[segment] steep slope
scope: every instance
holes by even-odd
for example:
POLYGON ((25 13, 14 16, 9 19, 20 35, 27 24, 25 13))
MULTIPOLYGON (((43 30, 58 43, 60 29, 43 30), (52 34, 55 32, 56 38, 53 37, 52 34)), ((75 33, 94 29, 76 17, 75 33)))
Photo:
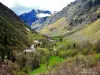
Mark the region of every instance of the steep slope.
MULTIPOLYGON (((45 30, 51 31, 49 32, 48 34, 57 36, 57 35, 54 34, 54 31, 55 29, 55 33, 57 33, 58 33, 59 36, 59 34, 60 33, 62 34, 60 35, 65 34, 68 32, 68 33, 72 31, 77 28, 78 29, 82 28, 83 27, 84 29, 84 25, 91 23, 95 21, 99 18, 100 18, 100 11, 99 13, 100 7, 100 1, 98 0, 77 0, 71 3, 61 11, 54 15, 50 17, 42 24, 40 25, 42 26, 40 30, 41 33, 41 30, 43 34, 47 34, 45 31, 45 30), (49 30, 52 30, 52 28, 50 29, 49 27, 47 30, 45 26, 55 25, 55 22, 57 25, 57 21, 58 23, 60 19, 64 17, 65 18, 65 22, 63 22, 68 24, 64 24, 65 28, 66 29, 62 29, 59 31, 57 28, 58 27, 54 28, 53 33, 52 31, 49 30), (58 31, 60 32, 59 33, 58 32, 58 31)), ((62 27, 64 25, 62 24, 58 25, 58 26, 62 27)))
POLYGON ((0 50, 6 50, 7 49, 8 51, 8 48, 12 50, 14 50, 12 49, 19 50, 17 49, 21 50, 26 47, 29 46, 29 40, 27 36, 27 31, 25 27, 23 22, 21 22, 18 16, 12 11, 8 8, 2 4, 0 2, 0 40, 1 38, 0 43, 0 50))
POLYGON ((49 17, 44 17, 40 18, 36 21, 32 23, 31 28, 32 29, 37 31, 41 29, 41 24, 46 21, 46 19, 49 17))
POLYGON ((85 27, 79 30, 71 32, 70 31, 68 35, 68 33, 64 35, 63 36, 63 37, 72 39, 77 40, 82 40, 80 41, 87 40, 93 40, 91 41, 95 40, 99 40, 100 38, 100 19, 99 19, 94 22, 90 24, 85 25, 85 27), (71 33, 72 33, 72 34, 71 35, 71 33))
POLYGON ((49 36, 49 35, 52 36, 50 35, 55 36, 60 35, 66 31, 66 28, 68 28, 68 25, 66 21, 65 17, 62 18, 58 20, 58 21, 54 23, 49 25, 50 26, 46 26, 41 30, 39 31, 42 33, 46 32, 44 33, 49 36))
POLYGON ((50 16, 45 21, 40 24, 38 19, 38 20, 34 23, 31 26, 32 29, 34 29, 34 26, 38 27, 36 30, 37 32, 39 32, 39 30, 41 30, 44 27, 47 26, 47 25, 55 23, 58 20, 61 18, 65 17, 65 15, 67 10, 64 8, 62 11, 58 12, 55 13, 50 16), (38 26, 39 26, 39 27, 38 26))
POLYGON ((31 26, 31 24, 42 17, 50 16, 52 13, 50 11, 46 10, 35 10, 33 9, 32 11, 27 13, 23 13, 23 14, 19 16, 28 26, 31 26))
POLYGON ((15 13, 11 10, 5 6, 1 3, 0 4, 0 58, 3 53, 5 53, 5 55, 10 53, 9 52, 14 50, 21 51, 22 51, 26 48, 30 46, 32 38, 33 39, 35 39, 35 36, 39 36, 40 37, 40 35, 37 35, 39 34, 33 32, 32 34, 31 32, 27 27, 26 29, 25 25, 15 13))

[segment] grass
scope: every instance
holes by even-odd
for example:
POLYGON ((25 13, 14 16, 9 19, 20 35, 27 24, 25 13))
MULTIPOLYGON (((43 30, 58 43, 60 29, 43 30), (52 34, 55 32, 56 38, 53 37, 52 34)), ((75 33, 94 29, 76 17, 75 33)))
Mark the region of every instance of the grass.
MULTIPOLYGON (((57 56, 52 56, 49 61, 49 68, 48 70, 46 64, 42 64, 39 66, 41 67, 31 72, 29 75, 36 75, 42 73, 47 73, 45 72, 49 71, 50 67, 52 70, 53 66, 54 68, 58 66, 55 64, 62 63, 64 60, 64 59, 57 56), (54 66, 55 65, 57 66, 54 66)), ((67 61, 71 61, 71 63, 68 63, 71 65, 72 63, 73 65, 76 59, 77 56, 79 58, 77 59, 83 60, 84 60, 84 59, 88 61, 88 57, 90 57, 94 59, 95 60, 91 61, 91 63, 96 62, 98 62, 96 61, 100 59, 100 54, 98 54, 91 56, 86 56, 79 54, 81 55, 78 55, 74 57, 70 57, 65 60, 66 61, 69 62, 67 61)))
POLYGON ((36 40, 37 38, 37 40, 45 38, 42 36, 44 35, 34 32, 28 32, 28 36, 30 40, 36 40))
POLYGON ((46 64, 41 64, 39 68, 31 72, 29 75, 34 75, 45 72, 47 71, 46 64))
MULTIPOLYGON (((61 64, 59 63, 63 62, 64 59, 57 56, 52 56, 49 61, 49 67, 48 65, 49 69, 57 65, 57 64, 61 64)), ((49 71, 48 70, 46 64, 41 64, 39 68, 29 73, 31 74, 28 75, 35 75, 49 71)))
POLYGON ((100 37, 99 33, 100 35, 100 19, 97 20, 91 24, 89 25, 87 26, 89 27, 87 27, 81 31, 82 34, 86 36, 90 37, 94 39, 98 39, 100 37))
POLYGON ((70 31, 70 32, 63 35, 62 36, 63 38, 68 39, 72 39, 76 41, 82 41, 87 40, 91 40, 91 41, 100 39, 100 19, 99 19, 95 21, 94 22, 89 24, 83 25, 83 28, 82 26, 76 27, 76 30, 75 28, 70 31), (79 29, 78 30, 78 28, 79 28, 79 29))
POLYGON ((40 32, 44 34, 47 34, 51 36, 55 36, 60 35, 66 31, 68 27, 68 25, 66 21, 65 17, 64 17, 60 19, 54 23, 44 27, 40 32))
POLYGON ((49 66, 53 66, 62 62, 64 59, 57 56, 52 56, 49 61, 49 66))

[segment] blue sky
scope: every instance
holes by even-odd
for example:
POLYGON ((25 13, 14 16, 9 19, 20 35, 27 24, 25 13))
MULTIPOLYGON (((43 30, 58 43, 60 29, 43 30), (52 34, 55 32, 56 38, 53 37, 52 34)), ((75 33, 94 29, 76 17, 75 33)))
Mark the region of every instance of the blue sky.
POLYGON ((59 11, 69 4, 69 3, 75 1, 73 0, 0 0, 0 2, 7 6, 17 13, 19 15, 23 13, 31 11, 33 9, 37 9, 46 10, 55 11, 59 11))

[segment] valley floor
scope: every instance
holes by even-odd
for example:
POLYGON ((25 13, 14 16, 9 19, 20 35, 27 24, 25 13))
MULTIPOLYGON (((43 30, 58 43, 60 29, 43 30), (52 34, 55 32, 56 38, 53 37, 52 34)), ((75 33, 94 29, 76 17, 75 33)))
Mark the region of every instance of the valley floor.
POLYGON ((41 64, 40 67, 30 73, 29 75, 35 75, 46 72, 51 69, 53 69, 57 66, 56 65, 61 63, 65 60, 64 59, 59 57, 60 56, 52 56, 51 58, 50 56, 48 67, 47 64, 41 64))

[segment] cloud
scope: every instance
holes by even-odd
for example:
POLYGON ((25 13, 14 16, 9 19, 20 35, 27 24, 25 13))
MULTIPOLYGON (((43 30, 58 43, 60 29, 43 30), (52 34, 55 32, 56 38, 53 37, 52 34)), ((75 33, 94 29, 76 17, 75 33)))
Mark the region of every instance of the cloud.
POLYGON ((59 11, 66 6, 71 2, 75 0, 0 0, 0 2, 1 2, 10 8, 14 10, 17 14, 21 14, 21 13, 29 11, 31 9, 40 9, 54 11, 59 11))
POLYGON ((41 14, 36 15, 41 18, 42 17, 50 16, 50 14, 45 14, 41 13, 41 14))

